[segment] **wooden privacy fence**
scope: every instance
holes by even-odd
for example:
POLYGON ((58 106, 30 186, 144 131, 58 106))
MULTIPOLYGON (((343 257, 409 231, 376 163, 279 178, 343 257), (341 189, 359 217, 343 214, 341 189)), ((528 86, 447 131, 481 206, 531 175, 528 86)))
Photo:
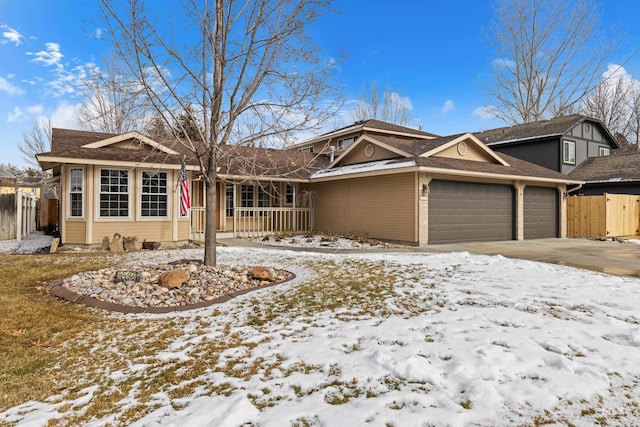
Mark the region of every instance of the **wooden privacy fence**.
POLYGON ((36 197, 32 194, 19 190, 14 194, 4 194, 0 195, 0 240, 11 240, 15 239, 20 240, 28 234, 36 229, 36 197))
POLYGON ((16 209, 15 200, 15 194, 0 194, 0 240, 12 240, 16 238, 16 234, 15 207, 16 209))
POLYGON ((629 237, 640 235, 640 195, 606 194, 598 196, 570 196, 567 200, 567 237, 594 238, 629 237))

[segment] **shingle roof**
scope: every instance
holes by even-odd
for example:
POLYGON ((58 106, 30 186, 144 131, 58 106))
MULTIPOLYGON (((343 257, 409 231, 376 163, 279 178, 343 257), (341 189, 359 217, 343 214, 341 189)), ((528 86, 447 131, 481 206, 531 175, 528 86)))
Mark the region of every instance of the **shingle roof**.
MULTIPOLYGON (((112 134, 53 128, 52 133, 52 148, 50 152, 40 154, 41 157, 53 157, 80 160, 98 160, 146 164, 180 165, 184 157, 186 164, 194 166, 199 166, 197 159, 193 153, 177 141, 169 139, 163 142, 164 146, 173 150, 179 154, 168 154, 159 150, 149 148, 137 150, 113 146, 106 146, 98 148, 82 148, 83 145, 116 136, 112 134)), ((295 151, 229 145, 220 147, 218 158, 219 173, 239 176, 286 177, 294 179, 304 178, 324 165, 324 160, 310 153, 303 153, 295 151)))
POLYGON ((635 181, 640 181, 640 154, 621 155, 588 158, 567 175, 572 179, 588 181, 607 181, 612 180, 635 181))
MULTIPOLYGON (((358 131, 367 128, 371 130, 377 130, 391 132, 395 132, 413 134, 417 136, 436 137, 439 135, 408 127, 386 122, 375 119, 369 119, 356 122, 320 135, 319 137, 326 136, 333 134, 340 133, 344 131, 358 131)), ((303 144, 309 141, 305 141, 295 146, 303 144)), ((318 137, 314 137, 313 140, 317 139, 318 137)))
MULTIPOLYGON (((501 153, 500 157, 510 165, 508 167, 498 163, 483 162, 451 158, 439 157, 416 157, 415 159, 417 166, 440 168, 472 172, 476 172, 515 176, 531 177, 567 181, 567 176, 553 170, 501 153)), ((579 179, 572 179, 569 179, 579 181, 579 179)))
POLYGON ((407 138, 390 135, 384 135, 381 134, 377 135, 371 135, 372 138, 376 140, 412 155, 418 155, 424 153, 445 144, 461 135, 453 135, 445 137, 439 137, 431 139, 421 139, 407 138))
POLYGON ((603 130, 609 135, 617 146, 617 142, 602 123, 598 120, 581 115, 570 115, 561 117, 529 123, 493 129, 475 133, 473 134, 481 141, 490 146, 494 144, 501 144, 531 139, 563 135, 584 120, 589 120, 600 125, 603 130))

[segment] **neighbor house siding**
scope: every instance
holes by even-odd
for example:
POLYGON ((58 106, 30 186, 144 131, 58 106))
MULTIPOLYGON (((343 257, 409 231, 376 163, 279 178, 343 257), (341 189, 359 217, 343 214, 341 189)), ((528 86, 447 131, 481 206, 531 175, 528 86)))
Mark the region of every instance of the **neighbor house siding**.
POLYGON ((306 188, 315 192, 315 231, 344 234, 355 233, 365 233, 374 238, 397 241, 416 242, 415 219, 416 178, 414 173, 359 178, 307 185, 306 188))
POLYGON ((490 148, 499 153, 503 153, 557 171, 561 171, 561 163, 562 145, 559 138, 534 141, 527 141, 522 143, 502 145, 500 144, 492 145, 490 148))

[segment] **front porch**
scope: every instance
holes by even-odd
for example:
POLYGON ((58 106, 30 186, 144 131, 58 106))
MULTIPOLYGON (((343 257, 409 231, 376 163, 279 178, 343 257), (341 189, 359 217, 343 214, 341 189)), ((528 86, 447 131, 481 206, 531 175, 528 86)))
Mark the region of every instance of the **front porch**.
MULTIPOLYGON (((303 233, 312 231, 314 227, 313 208, 309 197, 300 197, 297 184, 289 182, 273 182, 243 183, 223 181, 216 183, 217 204, 216 219, 216 232, 219 237, 252 238, 284 233, 303 233), (302 198, 306 206, 300 206, 302 198)), ((191 184, 192 206, 190 210, 190 240, 203 241, 206 227, 205 214, 205 190, 204 182, 196 180, 191 184)))

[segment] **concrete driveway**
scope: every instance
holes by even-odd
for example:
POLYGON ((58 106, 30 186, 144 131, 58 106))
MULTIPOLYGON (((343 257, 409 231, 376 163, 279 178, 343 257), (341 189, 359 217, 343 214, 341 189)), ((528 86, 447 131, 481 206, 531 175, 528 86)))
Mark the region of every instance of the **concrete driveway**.
POLYGON ((434 245, 419 249, 431 252, 467 251, 474 254, 499 255, 507 257, 552 263, 612 274, 640 277, 640 245, 607 241, 569 238, 565 239, 541 239, 520 241, 486 242, 434 245))

